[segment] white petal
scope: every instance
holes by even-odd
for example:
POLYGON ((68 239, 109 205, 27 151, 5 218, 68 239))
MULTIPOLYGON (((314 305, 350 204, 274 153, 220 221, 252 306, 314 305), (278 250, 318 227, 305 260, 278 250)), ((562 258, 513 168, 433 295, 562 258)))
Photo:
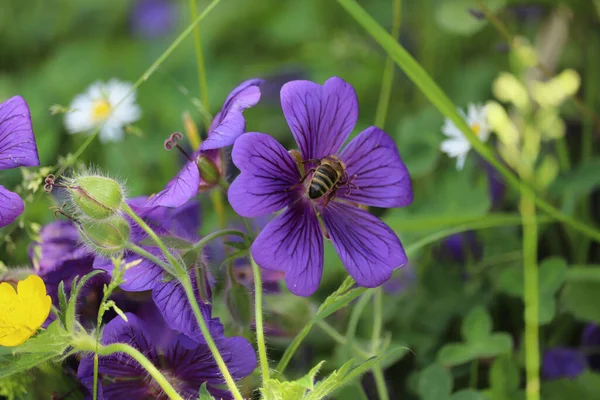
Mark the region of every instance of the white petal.
POLYGON ((459 171, 463 169, 465 162, 467 154, 468 153, 466 153, 457 157, 457 162, 456 166, 459 171))

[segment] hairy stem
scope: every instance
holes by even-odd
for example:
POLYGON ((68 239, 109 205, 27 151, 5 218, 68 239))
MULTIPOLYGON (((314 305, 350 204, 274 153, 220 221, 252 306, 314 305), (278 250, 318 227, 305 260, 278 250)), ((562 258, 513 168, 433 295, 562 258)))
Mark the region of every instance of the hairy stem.
POLYGON ((162 268, 167 272, 172 271, 172 267, 166 263, 162 260, 150 253, 141 247, 132 243, 128 243, 126 246, 127 249, 151 261, 162 268))
POLYGON ((200 240, 194 244, 191 250, 200 250, 206 246, 209 242, 220 237, 225 236, 233 235, 241 237, 245 237, 245 234, 235 229, 224 229, 217 231, 213 232, 205 236, 200 240))
POLYGON ((123 343, 115 343, 104 346, 105 345, 97 345, 93 338, 89 337, 85 337, 75 341, 74 340, 73 347, 79 351, 94 352, 98 354, 96 355, 107 356, 116 353, 123 353, 129 355, 141 365, 160 386, 166 395, 167 394, 171 400, 184 400, 176 391, 165 377, 154 365, 154 364, 139 351, 130 345, 123 343))
MULTIPOLYGON (((340 333, 334 328, 330 325, 324 320, 321 320, 316 323, 319 328, 320 328, 336 342, 342 345, 348 345, 349 342, 347 338, 340 333)), ((372 356, 370 353, 360 348, 356 344, 352 343, 351 346, 354 352, 358 354, 363 358, 367 359, 372 356)))
POLYGON ((203 336, 211 352, 226 383, 228 388, 236 400, 244 400, 216 345, 196 300, 194 291, 191 280, 187 274, 178 276, 178 278, 183 286, 203 336))
POLYGON ((252 257, 250 257, 253 272, 255 288, 255 320, 258 349, 262 375, 262 381, 264 382, 269 379, 269 365, 267 356, 265 339, 264 335, 263 318, 263 293, 261 273, 260 268, 256 263, 252 257))
POLYGON ((372 332, 371 351, 374 355, 378 352, 379 348, 382 329, 383 299, 383 292, 381 287, 379 287, 374 289, 373 306, 373 327, 372 332))

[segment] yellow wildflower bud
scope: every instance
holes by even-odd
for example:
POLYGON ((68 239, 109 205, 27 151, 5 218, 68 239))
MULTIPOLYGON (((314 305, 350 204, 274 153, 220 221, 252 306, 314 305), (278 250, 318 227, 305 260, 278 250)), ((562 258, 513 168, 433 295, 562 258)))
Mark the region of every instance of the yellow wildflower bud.
POLYGON ((542 140, 554 140, 563 137, 566 131, 566 127, 564 121, 559 117, 558 108, 550 107, 548 108, 540 108, 535 114, 534 120, 537 127, 540 131, 542 135, 542 140))
POLYGON ((522 111, 527 111, 529 108, 529 97, 525 87, 514 75, 504 72, 499 74, 493 84, 493 92, 496 98, 504 102, 508 102, 513 104, 522 111))
POLYGON ((511 146, 516 145, 519 141, 519 133, 512 120, 511 120, 502 106, 496 102, 490 101, 486 106, 488 121, 502 143, 511 146))
POLYGON ((535 172, 536 184, 540 189, 545 189, 555 180, 558 175, 559 169, 558 161, 551 155, 546 155, 535 172))
POLYGON ((6 282, 0 283, 0 346, 16 346, 22 344, 33 335, 40 328, 47 318, 49 314, 51 306, 51 298, 46 293, 46 288, 42 279, 36 275, 31 275, 18 283, 16 292, 13 286, 6 282))
POLYGON ((525 68, 535 67, 538 63, 538 58, 537 54, 535 50, 529 43, 527 39, 522 37, 515 37, 513 44, 515 49, 515 53, 517 57, 519 63, 525 68))
POLYGON ((532 87, 532 95, 536 102, 542 107, 556 107, 562 104, 567 98, 572 96, 577 93, 581 82, 580 77, 576 71, 568 69, 546 82, 533 82, 532 87))

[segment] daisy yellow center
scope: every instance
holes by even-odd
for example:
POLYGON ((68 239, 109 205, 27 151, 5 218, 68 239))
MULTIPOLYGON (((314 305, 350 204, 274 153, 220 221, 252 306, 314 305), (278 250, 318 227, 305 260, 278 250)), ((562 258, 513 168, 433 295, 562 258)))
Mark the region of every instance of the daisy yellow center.
POLYGON ((105 120, 109 115, 111 111, 111 105, 107 100, 103 99, 101 100, 97 100, 93 103, 92 108, 92 119, 96 121, 105 120))
POLYGON ((471 127, 471 128, 473 132, 476 136, 479 136, 481 129, 481 127, 479 123, 474 123, 471 127))

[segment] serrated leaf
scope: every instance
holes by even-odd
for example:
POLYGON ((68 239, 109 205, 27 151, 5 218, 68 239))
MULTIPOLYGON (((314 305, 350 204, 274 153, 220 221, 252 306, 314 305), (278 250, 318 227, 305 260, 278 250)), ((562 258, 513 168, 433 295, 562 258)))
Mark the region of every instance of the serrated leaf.
POLYGON ((489 314, 483 306, 478 306, 473 309, 465 318, 462 324, 462 328, 461 330, 463 338, 467 342, 477 342, 488 337, 492 330, 492 322, 489 314))
POLYGON ((206 382, 203 382, 199 390, 199 395, 198 400, 215 400, 214 398, 210 393, 207 388, 207 386, 206 382))
POLYGON ((5 355, 0 357, 0 379, 6 378, 16 373, 29 370, 41 364, 51 360, 58 356, 54 353, 24 353, 12 356, 5 355))
POLYGON ((79 280, 77 275, 73 279, 71 287, 71 292, 66 311, 65 316, 65 327, 68 332, 73 332, 74 328, 75 318, 75 310, 79 293, 87 281, 93 277, 105 272, 100 270, 96 270, 87 274, 79 280))
POLYGON ((301 386, 307 389, 312 390, 314 389, 314 386, 315 378, 325 361, 323 360, 310 370, 308 374, 305 375, 301 378, 295 381, 297 383, 301 386))
POLYGON ((59 320, 54 320, 47 328, 26 341, 22 345, 10 348, 13 354, 28 353, 44 353, 53 354, 56 356, 61 355, 69 345, 71 341, 70 337, 67 331, 66 331, 59 320))
POLYGON ((274 379, 270 379, 264 382, 263 387, 259 390, 261 391, 262 399, 267 400, 302 400, 306 391, 306 389, 296 382, 281 382, 274 379))
POLYGON ((63 326, 66 326, 65 315, 66 315, 67 305, 67 298, 66 293, 64 287, 64 281, 61 280, 58 286, 58 291, 59 309, 58 316, 63 326))
POLYGON ((436 363, 429 366, 420 372, 417 386, 417 390, 422 400, 445 400, 449 399, 453 384, 451 374, 446 368, 439 364, 436 363))
POLYGON ((320 307, 313 320, 320 320, 324 319, 335 312, 342 308, 346 306, 352 301, 364 293, 368 289, 364 288, 356 288, 352 289, 346 293, 341 294, 334 297, 328 297, 324 303, 320 307))

